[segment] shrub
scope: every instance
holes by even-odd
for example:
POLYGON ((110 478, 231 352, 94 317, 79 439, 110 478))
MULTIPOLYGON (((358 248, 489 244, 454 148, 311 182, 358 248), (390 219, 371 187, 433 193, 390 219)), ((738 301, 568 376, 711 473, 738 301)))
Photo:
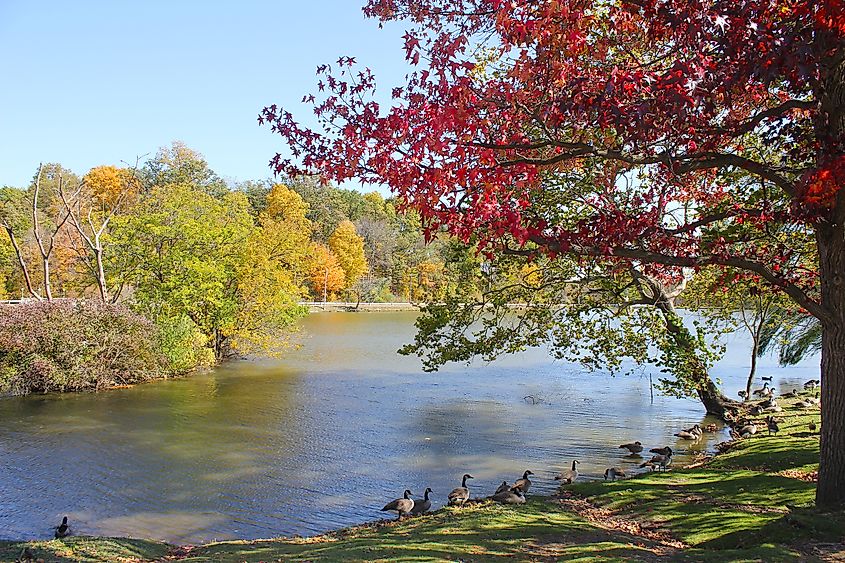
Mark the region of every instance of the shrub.
POLYGON ((56 301, 51 303, 39 302, 0 306, 0 393, 25 394, 36 392, 50 392, 95 390, 165 377, 174 372, 174 365, 163 352, 160 331, 152 322, 123 306, 84 301, 56 301))

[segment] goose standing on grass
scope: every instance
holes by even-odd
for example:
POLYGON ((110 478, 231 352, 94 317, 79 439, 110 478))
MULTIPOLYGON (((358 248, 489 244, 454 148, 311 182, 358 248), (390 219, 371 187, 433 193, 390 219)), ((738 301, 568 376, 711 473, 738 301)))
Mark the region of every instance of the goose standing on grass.
POLYGON ((623 444, 618 447, 621 449, 627 449, 630 453, 634 455, 639 454, 643 451, 643 447, 640 441, 636 441, 632 443, 623 444))
POLYGON ((61 524, 55 527, 55 532, 54 537, 58 539, 58 538, 62 538, 67 537, 70 533, 70 529, 68 523, 68 517, 64 516, 62 520, 61 524))
POLYGON ((804 383, 804 386, 803 386, 805 390, 812 390, 820 386, 820 380, 812 379, 804 383))
POLYGON ((510 488, 513 490, 519 489, 523 494, 527 494, 532 484, 532 483, 528 478, 529 475, 533 475, 533 472, 527 469, 523 474, 522 478, 515 481, 514 485, 510 488))
POLYGON ((769 385, 768 382, 764 382, 763 388, 759 388, 752 391, 752 395, 754 396, 761 397, 765 396, 768 392, 769 385))
POLYGON ((499 492, 487 498, 491 500, 505 504, 524 504, 526 501, 523 491, 515 487, 509 489, 501 492, 499 492))
POLYGON ((767 429, 770 436, 772 434, 777 434, 779 431, 779 427, 773 416, 770 416, 766 418, 767 429))
POLYGON ((405 490, 402 498, 394 500, 384 506, 380 511, 396 511, 398 515, 398 520, 401 520, 402 515, 408 515, 414 507, 414 501, 410 497, 412 493, 410 490, 405 490))
POLYGON ((449 493, 448 498, 448 505, 452 506, 453 505, 461 506, 470 498, 470 492, 467 483, 467 479, 474 479, 470 474, 463 474, 461 487, 456 488, 449 493))
POLYGON ((626 478, 627 476, 626 472, 622 469, 617 467, 611 467, 607 468, 604 474, 604 479, 606 480, 610 479, 610 480, 614 481, 618 478, 626 478))
POLYGON ((570 470, 565 471, 554 477, 555 481, 556 480, 562 481, 562 484, 570 484, 574 482, 577 478, 579 474, 576 465, 581 462, 577 460, 573 460, 570 470))
POLYGON ((740 398, 745 399, 749 396, 748 395, 747 391, 743 390, 742 390, 737 393, 740 398))
POLYGON ((667 466, 671 464, 672 456, 672 450, 667 446, 665 449, 669 452, 665 454, 655 454, 650 460, 645 462, 640 465, 640 467, 651 467, 654 471, 654 469, 659 468, 665 470, 667 466))
POLYGON ((413 500, 413 506, 411 510, 411 515, 417 515, 425 513, 429 511, 431 507, 431 501, 429 498, 429 494, 433 492, 431 488, 426 488, 424 494, 424 500, 413 500))

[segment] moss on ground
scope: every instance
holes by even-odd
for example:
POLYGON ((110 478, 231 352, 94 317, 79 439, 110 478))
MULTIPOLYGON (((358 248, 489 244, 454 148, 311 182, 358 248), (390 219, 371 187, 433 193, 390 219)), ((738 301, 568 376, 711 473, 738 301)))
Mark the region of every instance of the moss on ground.
POLYGON ((195 547, 177 547, 157 542, 109 538, 81 538, 23 543, 0 542, 0 561, 14 561, 26 546, 35 557, 48 561, 175 561, 196 562, 321 561, 485 561, 508 560, 545 561, 830 561, 845 548, 845 511, 821 513, 813 508, 814 480, 818 456, 818 434, 807 429, 810 422, 818 423, 818 411, 787 409, 777 415, 782 431, 776 436, 758 435, 732 444, 729 450, 699 468, 645 474, 624 481, 580 483, 567 488, 556 498, 532 497, 526 505, 517 507, 479 504, 459 509, 449 508, 398 523, 381 523, 351 528, 312 538, 222 542, 195 547))

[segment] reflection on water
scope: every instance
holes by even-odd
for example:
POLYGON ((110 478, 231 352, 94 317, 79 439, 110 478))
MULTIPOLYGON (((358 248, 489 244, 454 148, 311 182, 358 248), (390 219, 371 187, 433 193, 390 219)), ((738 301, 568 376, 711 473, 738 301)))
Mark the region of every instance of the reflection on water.
MULTIPOLYGON (((607 465, 635 466, 616 446, 638 439, 647 447, 670 445, 681 453, 675 463, 684 463, 692 449, 706 449, 725 435, 710 435, 694 446, 671 436, 679 429, 705 420, 697 402, 658 396, 650 403, 648 374, 612 378, 555 361, 539 350, 491 363, 449 367, 436 374, 423 374, 416 359, 397 356, 395 350, 413 337, 413 313, 319 313, 305 320, 302 348, 281 362, 238 362, 196 377, 97 394, 0 399, 0 537, 11 539, 48 537, 62 515, 69 514, 75 533, 144 537, 186 542, 315 533, 384 516, 377 509, 407 488, 419 494, 430 485, 438 506, 465 471, 474 474, 473 492, 489 494, 502 479, 514 480, 527 468, 536 473, 534 492, 553 491, 552 476, 578 458, 586 478, 600 478, 607 465), (527 394, 543 399, 537 405, 523 399, 527 394)), ((729 342, 729 354, 714 370, 731 396, 744 386, 748 343, 740 338, 729 342)), ((818 374, 817 359, 793 368, 776 368, 770 360, 762 362, 761 376, 771 372, 783 387, 818 374)))

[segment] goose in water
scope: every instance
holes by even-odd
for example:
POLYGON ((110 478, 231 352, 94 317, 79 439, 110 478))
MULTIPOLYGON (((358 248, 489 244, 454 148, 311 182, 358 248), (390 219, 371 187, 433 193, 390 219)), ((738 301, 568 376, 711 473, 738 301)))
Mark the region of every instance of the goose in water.
POLYGON ((511 488, 507 481, 503 481, 501 485, 497 488, 494 494, 497 494, 508 490, 511 488))
POLYGON ((766 382, 771 382, 773 378, 774 377, 770 375, 768 376, 762 376, 761 379, 762 380, 766 382))
POLYGON ((640 441, 636 441, 632 443, 623 444, 618 447, 621 449, 626 449, 632 454, 638 454, 643 451, 643 447, 640 441))
POLYGON ((671 448, 667 447, 668 453, 666 454, 656 454, 648 461, 640 465, 640 467, 650 467, 653 469, 659 468, 665 470, 667 466, 671 464, 672 454, 671 448))
POLYGON ((58 539, 58 538, 62 538, 67 537, 70 533, 70 529, 68 525, 68 517, 64 516, 62 520, 61 524, 55 527, 55 532, 54 537, 58 539))
POLYGON ((700 439, 702 435, 702 431, 699 424, 695 424, 694 426, 688 429, 679 432, 674 434, 676 436, 686 440, 696 440, 700 439))
POLYGON ((431 507, 431 501, 429 498, 429 494, 433 492, 431 488, 426 488, 424 494, 424 500, 413 500, 413 506, 411 510, 411 514, 414 515, 422 514, 429 511, 431 507))
POLYGON ((554 477, 555 481, 556 480, 562 481, 563 484, 571 484, 577 479, 578 475, 578 471, 575 465, 581 463, 577 460, 573 460, 570 470, 565 471, 554 477))
POLYGON ((448 498, 448 505, 456 505, 461 506, 469 499, 470 493, 467 483, 467 479, 474 479, 470 474, 463 474, 461 487, 456 488, 449 493, 448 498))
POLYGON ((524 494, 528 493, 532 483, 528 478, 529 475, 533 475, 533 472, 527 469, 523 474, 522 478, 515 481, 515 482, 511 489, 518 489, 524 494))
POLYGON ((604 476, 605 480, 611 479, 610 480, 614 481, 618 478, 626 478, 627 476, 626 472, 622 469, 617 467, 611 467, 606 469, 604 476))
POLYGON ((524 504, 526 500, 521 490, 515 487, 509 489, 495 494, 489 497, 488 498, 494 501, 505 504, 524 504))
POLYGON ((666 446, 662 448, 653 448, 648 451, 651 453, 662 455, 671 455, 672 451, 670 447, 666 446))
POLYGON ((779 430, 779 427, 773 416, 766 417, 767 428, 769 435, 773 434, 777 434, 779 430))
POLYGON ((403 498, 394 500, 384 506, 380 511, 396 511, 398 515, 398 520, 401 520, 402 515, 408 515, 414 507, 415 501, 410 498, 411 494, 412 494, 410 490, 405 490, 403 498))

